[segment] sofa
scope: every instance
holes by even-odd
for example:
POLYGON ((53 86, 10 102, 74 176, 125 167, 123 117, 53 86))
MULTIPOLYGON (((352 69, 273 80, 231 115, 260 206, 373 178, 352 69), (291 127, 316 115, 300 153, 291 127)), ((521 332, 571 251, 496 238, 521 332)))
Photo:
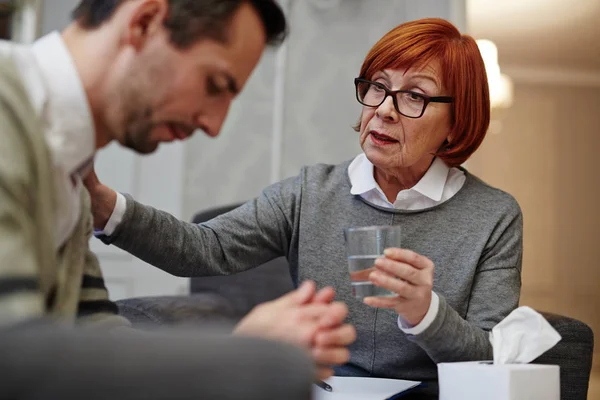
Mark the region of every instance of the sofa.
MULTIPOLYGON (((178 296, 152 297, 128 299, 116 302, 121 314, 131 320, 134 326, 146 329, 165 325, 218 323, 223 326, 232 327, 257 304, 274 299, 291 290, 293 286, 285 258, 278 258, 246 272, 228 276, 204 277, 191 279, 189 296, 178 296)), ((563 338, 556 346, 534 361, 535 363, 560 365, 561 400, 586 400, 592 363, 593 347, 593 333, 590 327, 584 323, 569 317, 540 311, 563 338)), ((193 223, 201 223, 239 206, 235 205, 216 208, 198 214, 193 218, 193 223)), ((412 393, 407 399, 437 398, 437 384, 433 382, 426 387, 412 393)))

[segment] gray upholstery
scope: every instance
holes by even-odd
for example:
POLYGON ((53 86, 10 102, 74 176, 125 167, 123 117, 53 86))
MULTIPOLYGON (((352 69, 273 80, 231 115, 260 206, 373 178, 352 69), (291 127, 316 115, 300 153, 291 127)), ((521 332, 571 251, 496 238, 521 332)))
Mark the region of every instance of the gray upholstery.
POLYGON ((191 294, 202 293, 211 293, 228 299, 235 315, 239 318, 246 314, 256 305, 277 298, 293 289, 286 258, 280 257, 251 270, 228 276, 202 277, 191 279, 191 294))
POLYGON ((135 328, 149 329, 158 328, 162 326, 193 325, 208 324, 212 325, 233 326, 239 318, 230 301, 220 295, 211 293, 201 293, 188 296, 169 296, 133 298, 116 302, 120 314, 127 317, 135 328))
MULTIPOLYGON (((288 266, 287 261, 284 257, 279 257, 251 270, 228 276, 202 277, 190 279, 190 288, 192 293, 214 293, 229 299, 232 307, 238 318, 246 314, 256 305, 277 298, 293 289, 293 285, 288 266)), ((192 222, 201 223, 234 209, 242 204, 235 204, 201 212, 195 215, 192 222)))
POLYGON ((544 316, 557 331, 561 335, 562 339, 555 347, 538 358, 532 363, 560 365, 561 392, 561 399, 566 400, 586 400, 592 364, 594 341, 593 333, 590 327, 581 321, 568 317, 555 314, 541 312, 544 316))
MULTIPOLYGON (((237 275, 203 278, 192 278, 191 283, 192 296, 186 297, 163 297, 132 299, 117 302, 122 315, 133 320, 136 325, 159 324, 200 324, 208 322, 234 322, 238 320, 256 305, 275 298, 292 289, 292 284, 285 258, 279 258, 252 270, 237 275)), ((586 400, 592 362, 593 348, 593 333, 589 326, 575 319, 550 313, 542 313, 563 338, 556 346, 536 360, 535 363, 560 365, 561 400, 586 400)), ((195 216, 194 223, 202 222, 234 208, 238 205, 211 210, 195 216)), ((436 398, 430 393, 422 397, 416 392, 412 395, 421 398, 436 398)))

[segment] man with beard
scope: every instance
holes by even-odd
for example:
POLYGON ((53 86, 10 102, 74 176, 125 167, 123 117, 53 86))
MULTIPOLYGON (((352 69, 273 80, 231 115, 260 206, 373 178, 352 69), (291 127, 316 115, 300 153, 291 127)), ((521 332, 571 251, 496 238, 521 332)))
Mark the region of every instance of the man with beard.
POLYGON ((118 315, 116 306, 109 301, 99 264, 87 243, 92 231, 89 196, 83 185, 96 151, 114 140, 140 153, 152 153, 160 143, 186 139, 197 129, 217 137, 232 100, 242 89, 266 46, 282 41, 286 28, 285 18, 274 0, 83 0, 73 13, 74 21, 61 33, 51 33, 28 47, 0 41, 0 323, 3 358, 0 365, 10 398, 51 398, 75 396, 90 398, 216 398, 268 398, 273 397, 308 398, 311 378, 330 376, 331 366, 342 364, 350 358, 346 347, 354 340, 354 328, 343 323, 348 307, 333 301, 334 293, 330 287, 317 292, 310 281, 283 297, 258 307, 236 326, 234 335, 261 338, 296 345, 312 355, 318 374, 306 367, 304 356, 282 344, 247 338, 195 337, 180 333, 174 341, 168 336, 131 335, 128 321, 118 315), (95 326, 94 333, 45 327, 45 320, 63 325, 95 326), (27 385, 30 374, 38 384, 27 385))

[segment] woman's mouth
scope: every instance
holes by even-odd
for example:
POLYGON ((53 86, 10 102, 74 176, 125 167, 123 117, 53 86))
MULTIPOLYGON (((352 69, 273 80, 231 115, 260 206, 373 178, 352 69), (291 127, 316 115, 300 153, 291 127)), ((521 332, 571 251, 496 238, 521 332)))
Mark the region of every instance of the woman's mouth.
POLYGON ((391 137, 373 130, 369 132, 369 135, 371 139, 371 141, 378 145, 387 145, 397 143, 399 141, 391 137))

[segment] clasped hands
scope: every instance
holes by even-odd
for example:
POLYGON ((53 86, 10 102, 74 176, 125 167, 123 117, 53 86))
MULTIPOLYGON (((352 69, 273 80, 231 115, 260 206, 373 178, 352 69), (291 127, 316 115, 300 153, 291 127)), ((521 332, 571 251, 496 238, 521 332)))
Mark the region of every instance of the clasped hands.
POLYGON ((348 308, 344 303, 332 301, 335 295, 333 288, 329 287, 324 288, 317 292, 314 283, 310 281, 305 281, 295 290, 273 301, 267 302, 257 306, 235 327, 234 334, 238 335, 253 336, 291 343, 307 350, 311 355, 317 367, 317 377, 324 380, 333 374, 332 366, 345 364, 350 357, 348 347, 356 338, 356 332, 354 327, 343 322, 348 313, 348 308))

